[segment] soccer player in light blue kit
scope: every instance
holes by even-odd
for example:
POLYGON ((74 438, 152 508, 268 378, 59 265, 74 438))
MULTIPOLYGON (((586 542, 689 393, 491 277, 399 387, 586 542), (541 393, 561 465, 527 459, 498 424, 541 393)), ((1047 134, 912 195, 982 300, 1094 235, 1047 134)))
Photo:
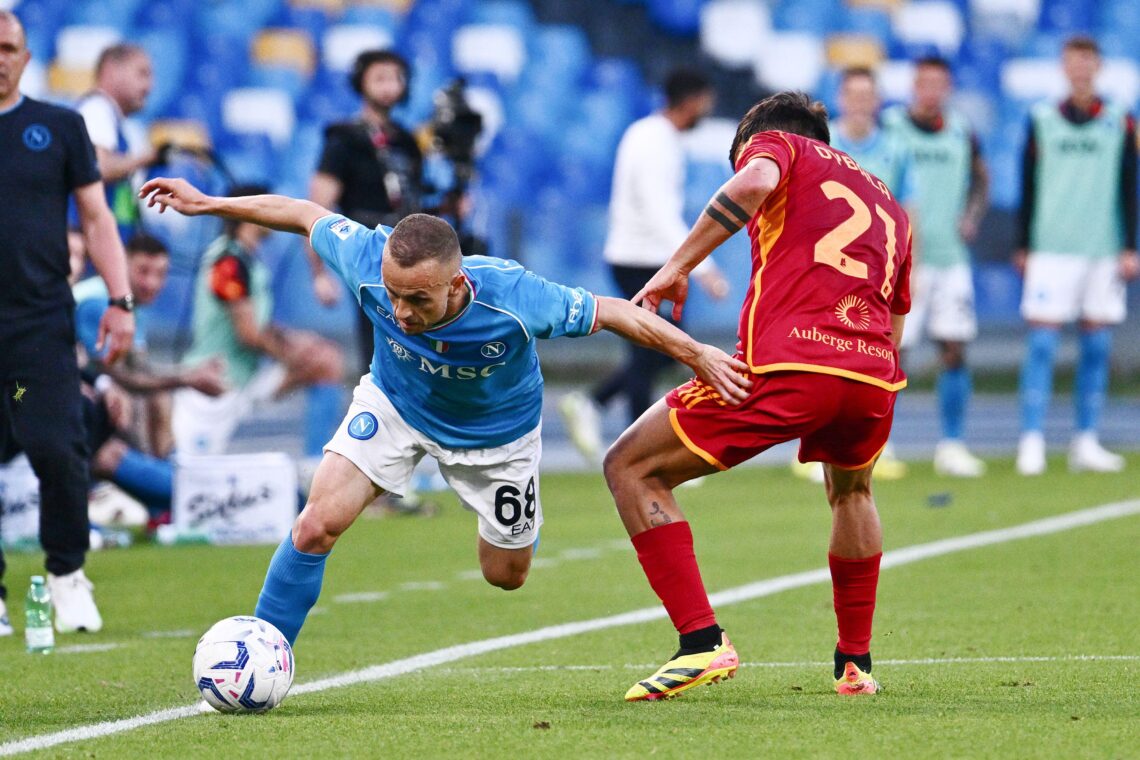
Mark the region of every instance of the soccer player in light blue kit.
POLYGON ((308 235, 314 251, 349 285, 374 326, 376 346, 370 372, 361 381, 339 430, 327 445, 306 506, 271 561, 255 614, 276 625, 292 643, 319 594, 327 557, 337 539, 381 492, 404 493, 416 462, 429 453, 466 508, 478 514, 478 556, 486 581, 508 591, 524 584, 543 517, 538 484, 543 381, 535 348, 536 338, 579 337, 604 329, 664 352, 689 366, 731 405, 747 397, 746 365, 714 347, 700 344, 664 320, 624 300, 602 297, 547 281, 512 261, 482 256, 462 257, 454 230, 439 218, 414 213, 392 228, 369 229, 314 203, 271 195, 224 198, 205 196, 183 180, 159 178, 146 182, 139 194, 152 206, 169 207, 187 215, 209 214, 308 235))

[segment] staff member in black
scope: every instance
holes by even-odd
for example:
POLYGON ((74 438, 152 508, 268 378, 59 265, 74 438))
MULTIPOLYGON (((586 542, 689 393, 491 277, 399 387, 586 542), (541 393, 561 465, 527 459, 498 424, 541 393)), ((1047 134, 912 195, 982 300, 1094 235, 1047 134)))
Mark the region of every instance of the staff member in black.
MULTIPOLYGON (((108 360, 114 361, 130 347, 134 332, 133 303, 128 284, 125 257, 113 217, 107 205, 94 150, 80 114, 22 96, 19 81, 30 58, 23 26, 13 13, 0 10, 0 179, 0 461, 7 461, 23 450, 40 482, 40 536, 59 632, 99 630, 103 624, 92 594, 92 587, 83 570, 89 535, 87 504, 89 451, 85 436, 75 344, 74 303, 68 283, 69 261, 66 233, 68 196, 74 194, 82 229, 92 262, 109 287, 110 304, 100 324, 99 342, 108 344, 108 360)), ((0 584, 0 635, 11 632, 3 602, 7 590, 0 584)), ((5 566, 0 554, 0 579, 5 566)))
MULTIPOLYGON (((309 196, 312 201, 326 208, 337 209, 350 219, 368 227, 383 224, 393 226, 406 215, 419 211, 423 190, 422 176, 423 164, 422 154, 413 135, 390 116, 391 109, 406 98, 410 72, 408 63, 395 52, 383 50, 369 50, 358 55, 349 77, 352 87, 363 99, 361 113, 353 120, 331 124, 326 130, 324 147, 317 170, 311 181, 309 196)), ((319 258, 310 251, 315 293, 323 304, 330 305, 338 299, 341 286, 324 268, 319 258)), ((373 328, 361 311, 358 323, 359 353, 362 361, 361 374, 367 374, 373 351, 373 328)))

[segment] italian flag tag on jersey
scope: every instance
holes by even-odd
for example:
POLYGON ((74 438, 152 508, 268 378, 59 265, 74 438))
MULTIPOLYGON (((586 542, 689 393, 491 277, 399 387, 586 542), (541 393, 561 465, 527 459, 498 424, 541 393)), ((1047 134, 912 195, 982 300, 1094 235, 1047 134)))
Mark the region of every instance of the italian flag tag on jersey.
POLYGON ((429 339, 431 347, 435 352, 440 353, 445 353, 448 349, 449 344, 446 342, 433 339, 429 339))

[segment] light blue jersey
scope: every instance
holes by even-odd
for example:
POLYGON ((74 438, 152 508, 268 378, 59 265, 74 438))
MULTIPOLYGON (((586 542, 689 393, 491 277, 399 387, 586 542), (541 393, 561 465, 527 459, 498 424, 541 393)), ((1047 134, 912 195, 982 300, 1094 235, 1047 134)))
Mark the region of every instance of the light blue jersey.
POLYGON ((385 393, 407 423, 445 448, 492 448, 517 440, 540 424, 543 384, 536 348, 536 338, 588 336, 595 328, 597 305, 593 294, 547 281, 512 261, 482 256, 464 257, 462 269, 471 290, 471 300, 462 312, 442 326, 418 335, 406 335, 397 325, 381 276, 381 257, 391 228, 380 226, 373 231, 338 214, 318 219, 311 233, 311 246, 351 289, 374 326, 375 351, 371 365, 371 380, 385 393))
POLYGON ((898 202, 904 205, 913 201, 915 197, 915 183, 909 150, 905 144, 890 132, 877 127, 865 140, 857 141, 844 137, 840 129, 836 128, 831 131, 831 145, 849 155, 865 169, 886 183, 898 202))

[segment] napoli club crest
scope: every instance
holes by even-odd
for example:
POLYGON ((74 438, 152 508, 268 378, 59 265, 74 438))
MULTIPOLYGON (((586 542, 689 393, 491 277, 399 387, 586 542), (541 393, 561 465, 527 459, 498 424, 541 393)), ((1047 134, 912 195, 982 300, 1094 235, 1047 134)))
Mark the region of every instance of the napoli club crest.
POLYGON ((484 358, 495 359, 502 357, 506 352, 506 345, 500 341, 495 341, 484 344, 481 348, 481 353, 484 358))
POLYGON ((371 412, 360 412, 348 423, 348 432, 351 437, 358 440, 367 440, 371 438, 376 434, 378 427, 378 423, 376 418, 371 412))
POLYGON ((47 149, 51 145, 52 137, 50 130, 46 126, 37 123, 27 126, 22 135, 25 146, 30 150, 37 152, 41 152, 47 149))

